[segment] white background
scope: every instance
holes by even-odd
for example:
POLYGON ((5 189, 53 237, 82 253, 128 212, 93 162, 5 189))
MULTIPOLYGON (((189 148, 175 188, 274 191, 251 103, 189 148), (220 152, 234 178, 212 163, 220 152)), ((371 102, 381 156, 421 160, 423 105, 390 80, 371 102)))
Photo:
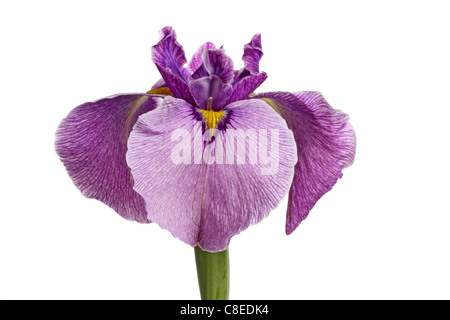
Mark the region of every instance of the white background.
POLYGON ((151 48, 158 40, 158 30, 167 25, 174 26, 189 58, 198 46, 208 40, 224 47, 240 68, 242 48, 256 32, 262 33, 264 56, 260 66, 270 76, 258 91, 285 91, 320 90, 332 106, 349 114, 358 139, 356 160, 333 189, 319 201, 308 217, 290 237, 284 234, 286 198, 268 218, 233 238, 230 246, 231 299, 450 299, 450 223, 449 188, 450 55, 448 1, 227 1, 2 1, 0 5, 1 210, 0 223, 0 299, 199 299, 193 249, 156 225, 142 225, 124 220, 102 203, 84 198, 73 185, 54 150, 54 133, 61 119, 79 104, 117 93, 147 91, 160 77, 151 60, 151 48))

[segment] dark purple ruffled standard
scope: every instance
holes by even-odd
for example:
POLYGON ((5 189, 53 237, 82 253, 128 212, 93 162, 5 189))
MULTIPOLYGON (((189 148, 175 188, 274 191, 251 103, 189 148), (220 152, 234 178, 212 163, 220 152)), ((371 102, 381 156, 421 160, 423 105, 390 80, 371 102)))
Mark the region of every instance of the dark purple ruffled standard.
POLYGON ((152 49, 152 58, 162 77, 148 93, 116 95, 76 107, 61 123, 56 134, 56 150, 75 184, 85 196, 102 201, 127 219, 143 223, 154 222, 188 244, 213 252, 225 250, 233 236, 265 218, 289 192, 286 233, 292 233, 321 197, 330 190, 342 175, 342 170, 353 163, 357 139, 346 114, 332 108, 319 92, 277 92, 254 94, 255 90, 267 79, 266 73, 260 71, 259 63, 263 55, 260 34, 256 35, 244 47, 244 68, 235 71, 233 62, 225 53, 224 49, 207 42, 196 51, 189 63, 173 29, 168 27, 161 30, 161 39, 152 49))

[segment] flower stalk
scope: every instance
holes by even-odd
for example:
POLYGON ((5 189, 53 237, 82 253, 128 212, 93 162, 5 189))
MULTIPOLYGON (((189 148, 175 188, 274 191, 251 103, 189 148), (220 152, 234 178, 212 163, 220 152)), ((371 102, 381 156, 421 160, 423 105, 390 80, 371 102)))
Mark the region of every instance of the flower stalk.
POLYGON ((202 300, 229 300, 229 254, 228 249, 218 252, 211 252, 203 251, 199 246, 195 246, 195 255, 198 279, 201 297, 202 300))

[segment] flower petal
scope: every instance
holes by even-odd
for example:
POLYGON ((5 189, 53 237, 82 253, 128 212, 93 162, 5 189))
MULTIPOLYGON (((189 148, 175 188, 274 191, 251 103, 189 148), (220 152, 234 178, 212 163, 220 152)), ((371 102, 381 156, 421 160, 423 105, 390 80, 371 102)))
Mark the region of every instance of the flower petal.
POLYGON ((203 55, 204 48, 209 49, 216 49, 216 48, 214 44, 210 42, 207 42, 201 46, 200 47, 194 54, 189 63, 187 69, 192 73, 193 73, 203 64, 202 53, 203 55))
POLYGON ((333 109, 319 92, 305 92, 295 93, 276 92, 259 94, 251 98, 264 100, 276 110, 286 121, 288 126, 293 132, 297 144, 298 162, 295 167, 295 175, 289 195, 286 229, 287 234, 291 234, 306 217, 317 201, 334 186, 338 179, 342 177, 342 169, 352 164, 354 159, 356 144, 356 137, 347 115, 340 111, 333 109))
POLYGON ((227 56, 222 48, 218 49, 209 49, 204 46, 202 56, 202 65, 190 76, 188 86, 197 106, 202 109, 207 109, 207 105, 210 98, 212 98, 210 107, 214 110, 219 110, 226 105, 233 91, 233 86, 229 83, 234 79, 233 61, 227 56))
POLYGON ((249 75, 243 78, 238 82, 231 95, 227 103, 231 103, 237 101, 245 99, 252 93, 266 80, 267 76, 268 75, 264 72, 257 74, 253 75, 249 75))
POLYGON ((202 77, 211 76, 217 76, 225 84, 229 83, 233 80, 234 76, 234 68, 232 60, 225 53, 224 49, 210 49, 204 48, 202 55, 203 64, 192 74, 191 79, 198 79, 202 77))
POLYGON ((159 67, 165 69, 169 69, 171 73, 186 81, 188 76, 188 70, 183 66, 187 61, 185 55, 183 47, 178 43, 176 33, 171 27, 164 27, 160 32, 160 41, 156 45, 152 47, 152 59, 155 64, 159 67))
POLYGON ((183 48, 177 41, 176 34, 172 27, 166 27, 160 31, 161 35, 161 39, 156 45, 152 47, 152 59, 157 67, 167 86, 171 91, 174 97, 181 98, 191 103, 195 103, 189 91, 187 80, 190 74, 189 70, 184 67, 184 65, 187 61, 184 52, 183 48))
POLYGON ((133 190, 133 179, 125 158, 127 147, 127 140, 132 127, 140 115, 154 109, 163 100, 159 97, 141 94, 124 94, 109 97, 94 102, 86 103, 72 110, 69 114, 61 123, 56 133, 56 150, 74 183, 86 197, 96 199, 101 201, 115 210, 124 218, 144 223, 148 222, 144 201, 140 195, 133 190))
POLYGON ((261 34, 256 34, 249 43, 244 46, 244 53, 243 58, 245 68, 253 74, 259 74, 259 63, 263 55, 261 40, 261 34))
MULTIPOLYGON (((295 143, 292 133, 287 127, 285 121, 264 102, 257 100, 240 101, 228 106, 213 117, 206 119, 206 123, 217 125, 218 130, 211 137, 209 130, 205 130, 205 120, 194 107, 179 99, 167 97, 159 108, 140 117, 131 134, 128 144, 127 160, 135 181, 134 189, 145 198, 149 219, 155 222, 181 240, 193 246, 198 244, 203 250, 215 252, 227 248, 231 237, 267 216, 286 194, 293 178, 294 166, 297 160, 295 143), (256 137, 256 133, 267 133, 266 146, 270 145, 270 157, 253 158, 257 153, 268 155, 267 150, 261 147, 258 151, 253 143, 249 149, 233 143, 235 137, 245 142, 245 133, 250 142, 256 137)), ((262 146, 262 134, 258 142, 262 146)))
POLYGON ((158 68, 167 86, 170 90, 173 96, 184 100, 192 104, 195 104, 195 101, 192 96, 189 90, 188 84, 181 79, 177 76, 176 76, 169 71, 160 69, 158 68))
POLYGON ((234 78, 232 84, 234 90, 228 101, 230 103, 244 99, 245 99, 252 93, 266 80, 267 76, 266 72, 259 72, 259 62, 263 55, 261 41, 261 34, 256 34, 249 43, 244 46, 244 53, 243 58, 244 64, 244 68, 234 73, 234 78))
POLYGON ((151 88, 153 91, 153 89, 157 89, 162 87, 166 87, 167 86, 163 78, 162 78, 156 82, 151 88))

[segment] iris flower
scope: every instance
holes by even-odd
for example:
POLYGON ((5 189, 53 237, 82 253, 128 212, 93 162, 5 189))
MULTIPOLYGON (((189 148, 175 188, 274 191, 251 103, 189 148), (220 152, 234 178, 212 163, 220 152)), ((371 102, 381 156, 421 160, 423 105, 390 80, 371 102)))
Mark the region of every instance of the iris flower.
POLYGON ((160 31, 161 39, 152 49, 152 59, 163 78, 147 93, 119 94, 77 106, 61 123, 56 134, 56 150, 74 183, 86 197, 100 200, 126 219, 144 223, 154 222, 197 250, 199 262, 210 253, 226 252, 232 237, 266 217, 289 192, 285 232, 290 235, 306 217, 317 201, 336 184, 344 168, 352 164, 355 152, 355 135, 347 115, 331 107, 319 92, 273 92, 254 94, 256 89, 267 79, 266 73, 260 71, 259 63, 262 56, 261 37, 258 33, 244 47, 243 68, 235 70, 232 60, 226 55, 223 47, 217 48, 208 41, 197 50, 188 64, 182 46, 178 43, 175 31, 169 26, 160 31))

